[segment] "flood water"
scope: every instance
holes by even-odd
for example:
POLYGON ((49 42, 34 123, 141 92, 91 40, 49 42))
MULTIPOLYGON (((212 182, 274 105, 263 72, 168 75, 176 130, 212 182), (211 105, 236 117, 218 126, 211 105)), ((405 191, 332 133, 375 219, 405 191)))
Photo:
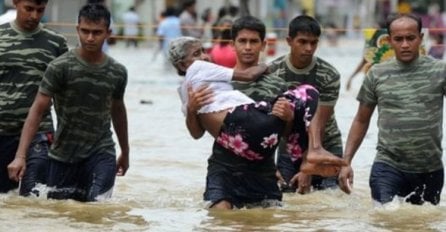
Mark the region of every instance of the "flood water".
MULTIPOLYGON (((368 185, 368 176, 374 156, 377 132, 375 117, 371 124, 367 135, 353 163, 355 174, 354 190, 350 196, 338 190, 326 190, 303 195, 289 193, 284 195, 284 207, 274 209, 245 209, 230 211, 208 211, 201 197, 204 190, 207 160, 211 150, 212 140, 209 135, 197 141, 191 138, 186 129, 176 89, 181 79, 171 70, 166 70, 161 54, 153 60, 153 50, 147 46, 137 50, 119 45, 111 48, 110 54, 128 67, 129 81, 125 98, 128 112, 131 164, 126 176, 117 178, 113 197, 105 202, 81 203, 69 200, 62 201, 48 200, 44 197, 36 198, 27 198, 19 197, 16 191, 0 195, 0 231, 162 231, 362 231, 446 231, 446 197, 444 192, 439 206, 416 206, 394 202, 384 208, 374 208, 368 185), (145 100, 147 104, 140 104, 141 100, 145 100)), ((362 75, 357 75, 351 92, 345 92, 345 81, 361 59, 362 45, 361 41, 347 41, 334 48, 321 44, 318 54, 331 63, 340 71, 342 78, 342 89, 336 109, 336 115, 343 135, 344 143, 352 120, 357 108, 355 97, 362 79, 362 75)), ((280 52, 286 52, 285 44, 280 52)))

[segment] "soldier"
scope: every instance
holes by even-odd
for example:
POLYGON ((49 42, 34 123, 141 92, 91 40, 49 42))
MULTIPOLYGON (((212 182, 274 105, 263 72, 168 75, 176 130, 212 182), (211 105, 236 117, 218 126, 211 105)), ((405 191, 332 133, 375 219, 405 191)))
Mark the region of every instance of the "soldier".
MULTIPOLYGON (((43 16, 48 0, 14 0, 13 2, 16 7, 16 20, 0 25, 0 36, 1 40, 0 47, 0 153, 0 193, 5 193, 18 187, 18 181, 9 180, 7 166, 13 159, 16 154, 22 128, 28 112, 32 104, 45 70, 49 62, 68 51, 66 40, 63 36, 43 27, 40 21, 43 16)), ((34 188, 37 183, 45 184, 48 164, 48 149, 52 139, 54 130, 50 110, 44 112, 41 122, 28 150, 28 154, 20 159, 27 157, 27 163, 25 175, 21 179, 20 195, 27 196, 32 192, 38 196, 38 190, 34 188)))
POLYGON ((103 5, 95 4, 88 4, 81 9, 78 18, 77 32, 81 46, 67 52, 49 64, 33 104, 29 112, 23 128, 18 150, 15 159, 8 167, 10 179, 19 180, 22 175, 28 146, 37 129, 43 113, 49 111, 53 99, 58 122, 54 143, 51 147, 49 154, 48 186, 53 188, 48 194, 48 198, 59 199, 72 199, 82 201, 94 201, 110 197, 112 192, 116 175, 121 176, 125 175, 129 165, 129 151, 127 131, 127 119, 126 110, 123 98, 127 80, 127 72, 125 67, 107 55, 102 50, 103 43, 111 35, 110 24, 110 13, 103 5), (121 150, 121 155, 116 158, 115 144, 112 137, 111 122, 116 133, 121 150))
MULTIPOLYGON (((373 65, 367 74, 359 92, 357 98, 360 103, 358 110, 350 129, 343 158, 350 163, 366 134, 374 109, 378 105, 378 136, 377 153, 371 171, 369 183, 373 200, 382 204, 393 201, 395 196, 404 197, 406 202, 414 204, 422 204, 426 201, 435 205, 439 203, 444 179, 441 144, 442 140, 443 103, 446 89, 446 63, 427 56, 420 56, 419 49, 422 43, 421 20, 416 15, 408 15, 399 15, 389 20, 387 27, 390 37, 389 41, 395 52, 395 58, 383 63, 373 65)), ((353 171, 350 165, 342 168, 339 177, 341 189, 347 193, 351 192, 349 185, 353 184, 353 171)))

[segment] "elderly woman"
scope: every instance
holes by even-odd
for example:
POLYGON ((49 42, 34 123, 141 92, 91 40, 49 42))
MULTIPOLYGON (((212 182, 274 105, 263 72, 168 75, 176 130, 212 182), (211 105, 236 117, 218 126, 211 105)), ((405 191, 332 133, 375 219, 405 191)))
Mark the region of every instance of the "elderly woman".
MULTIPOLYGON (((182 109, 185 114, 188 102, 188 92, 189 88, 195 89, 202 85, 206 85, 213 90, 213 101, 205 105, 198 110, 198 119, 201 126, 215 138, 214 147, 218 147, 231 157, 227 162, 237 162, 248 163, 254 167, 258 164, 273 157, 279 141, 282 136, 286 136, 289 153, 296 159, 302 156, 308 145, 308 136, 306 130, 316 110, 318 101, 318 92, 314 87, 307 85, 302 85, 293 90, 289 90, 277 97, 276 101, 289 101, 294 109, 294 118, 289 121, 282 120, 273 110, 275 102, 256 102, 242 93, 232 88, 231 81, 255 81, 267 68, 263 65, 254 66, 243 71, 234 70, 211 63, 199 40, 189 37, 180 37, 171 42, 169 52, 169 59, 180 75, 185 76, 183 83, 179 88, 179 92, 183 105, 182 109)), ((243 199, 252 202, 261 202, 264 198, 281 200, 281 195, 268 195, 270 190, 264 188, 267 184, 270 188, 276 183, 263 183, 254 175, 249 177, 250 181, 243 180, 243 182, 255 183, 246 188, 237 176, 216 175, 211 177, 208 172, 208 184, 218 184, 212 188, 236 188, 233 195, 242 194, 242 200, 236 196, 223 196, 235 206, 242 206, 243 199)), ((331 156, 324 161, 333 161, 331 156)), ((208 170, 215 169, 215 167, 209 167, 208 170)), ((336 162, 341 162, 337 157, 336 162)))

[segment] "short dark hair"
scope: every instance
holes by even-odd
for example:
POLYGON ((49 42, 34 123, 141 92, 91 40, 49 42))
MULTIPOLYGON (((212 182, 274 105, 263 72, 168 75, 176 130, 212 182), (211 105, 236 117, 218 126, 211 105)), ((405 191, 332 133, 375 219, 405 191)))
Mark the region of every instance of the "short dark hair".
POLYGON ((188 0, 184 1, 183 6, 182 4, 183 9, 187 8, 196 4, 196 0, 188 0))
POLYGON ((296 37, 299 32, 302 33, 308 33, 314 35, 318 37, 321 35, 321 27, 318 21, 312 17, 307 15, 299 15, 291 20, 288 27, 288 36, 292 38, 296 37))
POLYGON ((48 3, 48 0, 25 0, 28 1, 33 2, 38 5, 44 4, 48 3))
POLYGON ((101 4, 105 3, 105 0, 87 0, 87 4, 101 4))
POLYGON ((87 4, 82 7, 79 13, 78 18, 78 23, 80 23, 82 17, 83 18, 95 22, 100 22, 101 20, 105 20, 106 25, 108 29, 110 27, 111 15, 109 11, 104 5, 100 4, 87 4))
POLYGON ((239 31, 243 30, 244 29, 250 30, 258 32, 260 37, 262 41, 265 39, 266 29, 266 27, 264 23, 259 19, 255 17, 251 16, 244 16, 235 20, 232 26, 231 31, 232 40, 235 40, 238 35, 239 31))
POLYGON ((392 15, 387 19, 387 23, 386 26, 389 36, 391 32, 390 28, 392 23, 397 20, 403 18, 408 18, 414 20, 417 24, 418 30, 421 34, 422 26, 422 22, 421 18, 414 14, 408 13, 410 14, 398 14, 392 15))
POLYGON ((167 7, 163 13, 164 13, 163 15, 164 17, 175 16, 177 15, 177 9, 173 7, 169 6, 170 7, 167 7))

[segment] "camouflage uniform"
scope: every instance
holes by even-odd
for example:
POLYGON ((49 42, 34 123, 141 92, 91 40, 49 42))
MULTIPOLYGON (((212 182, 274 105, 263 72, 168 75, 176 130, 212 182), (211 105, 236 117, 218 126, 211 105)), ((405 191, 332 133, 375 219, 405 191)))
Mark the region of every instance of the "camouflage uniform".
MULTIPOLYGON (((307 67, 303 69, 296 69, 290 62, 290 54, 288 54, 273 60, 269 66, 269 70, 284 80, 289 88, 304 84, 308 84, 313 86, 320 92, 319 101, 319 105, 330 106, 334 107, 339 97, 340 85, 340 75, 334 67, 320 58, 314 57, 312 63, 307 67)), ((338 156, 342 157, 342 145, 341 134, 336 121, 334 113, 326 123, 323 141, 323 147, 330 152, 338 156)), ((277 164, 278 168, 287 183, 299 170, 301 160, 294 162, 290 161, 290 156, 286 152, 285 146, 283 142, 279 148, 277 164)), ((320 189, 336 186, 336 178, 321 178, 314 175, 312 183, 313 187, 320 189)))
MULTIPOLYGON (((79 181, 88 182, 93 170, 86 170, 90 160, 98 159, 94 156, 102 155, 107 159, 115 161, 115 151, 111 128, 111 104, 114 99, 122 100, 127 82, 127 72, 124 66, 107 55, 103 64, 94 65, 86 63, 77 53, 77 49, 73 49, 57 59, 50 63, 42 81, 39 91, 53 97, 58 123, 54 141, 50 149, 50 171, 48 182, 49 187, 57 184, 58 189, 61 181, 65 181, 78 175, 88 176, 84 179, 80 177, 79 181), (74 176, 61 180, 51 173, 53 163, 60 163, 68 168, 78 169, 79 173, 69 173, 74 176), (52 183, 54 178, 56 183, 52 183)), ((111 185, 104 190, 110 189, 114 182, 115 170, 110 170, 106 177, 111 179, 107 180, 111 185)), ((91 200, 81 198, 77 200, 91 200)), ((65 195, 59 198, 66 198, 65 195)))
MULTIPOLYGON (((446 63, 422 55, 410 64, 403 64, 395 59, 373 66, 366 77, 356 99, 363 104, 378 106, 378 126, 379 130, 378 137, 377 152, 370 179, 373 198, 383 203, 392 199, 383 199, 387 197, 393 198, 393 196, 383 196, 375 181, 387 181, 389 173, 375 171, 375 164, 384 164, 388 166, 387 170, 391 169, 401 172, 404 176, 423 174, 440 180, 427 180, 419 176, 413 177, 410 181, 423 179, 418 187, 425 191, 424 199, 430 201, 434 204, 438 203, 443 183, 443 171, 441 142, 442 142, 443 101, 446 89, 446 63), (429 190, 433 196, 428 195, 429 190)), ((406 191, 400 190, 408 186, 399 186, 398 195, 405 196, 413 191, 415 196, 422 194, 413 188, 406 191)))
MULTIPOLYGON (((19 29, 15 22, 7 23, 0 26, 0 145, 0 192, 6 192, 17 187, 18 183, 10 181, 7 175, 6 167, 14 158, 17 148, 22 128, 28 112, 33 102, 44 72, 47 67, 48 63, 68 50, 66 40, 63 36, 56 33, 40 25, 32 32, 24 32, 19 29)), ((28 195, 36 183, 45 183, 46 175, 48 142, 51 138, 47 136, 47 132, 53 132, 53 125, 50 110, 44 114, 44 115, 37 134, 30 147, 27 162, 27 171, 22 181, 20 192, 21 195, 28 195)))

